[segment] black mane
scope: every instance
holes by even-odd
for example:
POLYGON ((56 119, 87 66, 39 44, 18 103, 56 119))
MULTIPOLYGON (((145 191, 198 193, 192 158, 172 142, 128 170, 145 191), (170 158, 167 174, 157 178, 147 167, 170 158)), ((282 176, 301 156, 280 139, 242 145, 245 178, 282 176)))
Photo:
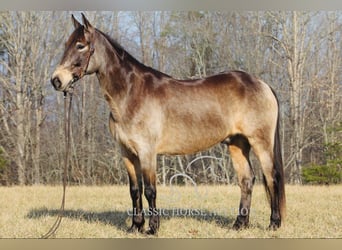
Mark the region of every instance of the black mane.
POLYGON ((97 29, 96 29, 99 33, 103 35, 112 46, 121 58, 124 58, 133 64, 146 71, 148 71, 150 72, 159 78, 164 77, 172 78, 170 76, 151 67, 145 65, 139 61, 129 53, 114 39, 105 33, 97 29))

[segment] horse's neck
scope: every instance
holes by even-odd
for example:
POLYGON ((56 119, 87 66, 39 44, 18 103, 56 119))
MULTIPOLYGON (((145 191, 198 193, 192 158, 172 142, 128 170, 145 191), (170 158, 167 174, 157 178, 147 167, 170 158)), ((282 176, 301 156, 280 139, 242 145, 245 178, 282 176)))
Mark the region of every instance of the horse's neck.
POLYGON ((103 92, 104 96, 115 119, 117 123, 118 122, 122 121, 126 111, 126 104, 128 97, 130 89, 134 83, 130 76, 139 74, 135 66, 128 62, 123 63, 116 55, 109 54, 102 57, 107 59, 104 66, 102 66, 100 71, 97 74, 98 79, 103 92))

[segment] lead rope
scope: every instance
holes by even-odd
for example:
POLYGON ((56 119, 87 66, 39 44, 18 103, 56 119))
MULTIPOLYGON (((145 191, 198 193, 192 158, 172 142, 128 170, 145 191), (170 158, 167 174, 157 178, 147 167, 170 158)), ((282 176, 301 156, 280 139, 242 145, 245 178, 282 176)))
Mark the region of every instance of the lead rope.
POLYGON ((72 88, 69 94, 70 94, 69 101, 69 107, 67 104, 67 92, 64 92, 64 118, 65 140, 65 151, 66 149, 65 156, 64 168, 63 179, 63 192, 62 201, 58 216, 55 222, 47 233, 41 236, 41 238, 46 239, 51 237, 56 232, 60 225, 64 214, 65 208, 65 198, 67 182, 67 173, 69 160, 70 144, 70 133, 71 123, 70 118, 72 102, 72 88))

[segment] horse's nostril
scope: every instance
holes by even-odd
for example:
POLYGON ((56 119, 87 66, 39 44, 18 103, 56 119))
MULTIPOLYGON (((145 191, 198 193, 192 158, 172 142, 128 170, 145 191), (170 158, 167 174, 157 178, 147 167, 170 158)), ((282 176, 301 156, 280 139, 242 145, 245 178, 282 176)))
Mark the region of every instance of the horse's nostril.
POLYGON ((56 90, 60 88, 61 87, 61 83, 58 77, 55 77, 51 79, 51 82, 54 87, 56 90))

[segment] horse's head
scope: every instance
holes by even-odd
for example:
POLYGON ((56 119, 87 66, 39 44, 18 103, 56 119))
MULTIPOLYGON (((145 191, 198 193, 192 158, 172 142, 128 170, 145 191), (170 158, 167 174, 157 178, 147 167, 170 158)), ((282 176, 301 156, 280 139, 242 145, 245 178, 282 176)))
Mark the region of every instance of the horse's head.
POLYGON ((80 79, 86 74, 92 74, 95 70, 91 58, 94 52, 94 37, 95 29, 88 21, 82 13, 83 24, 85 25, 81 25, 72 14, 72 19, 75 29, 67 41, 65 45, 65 50, 61 61, 54 72, 51 78, 51 82, 55 89, 59 91, 67 92, 71 88, 73 83, 80 79))

